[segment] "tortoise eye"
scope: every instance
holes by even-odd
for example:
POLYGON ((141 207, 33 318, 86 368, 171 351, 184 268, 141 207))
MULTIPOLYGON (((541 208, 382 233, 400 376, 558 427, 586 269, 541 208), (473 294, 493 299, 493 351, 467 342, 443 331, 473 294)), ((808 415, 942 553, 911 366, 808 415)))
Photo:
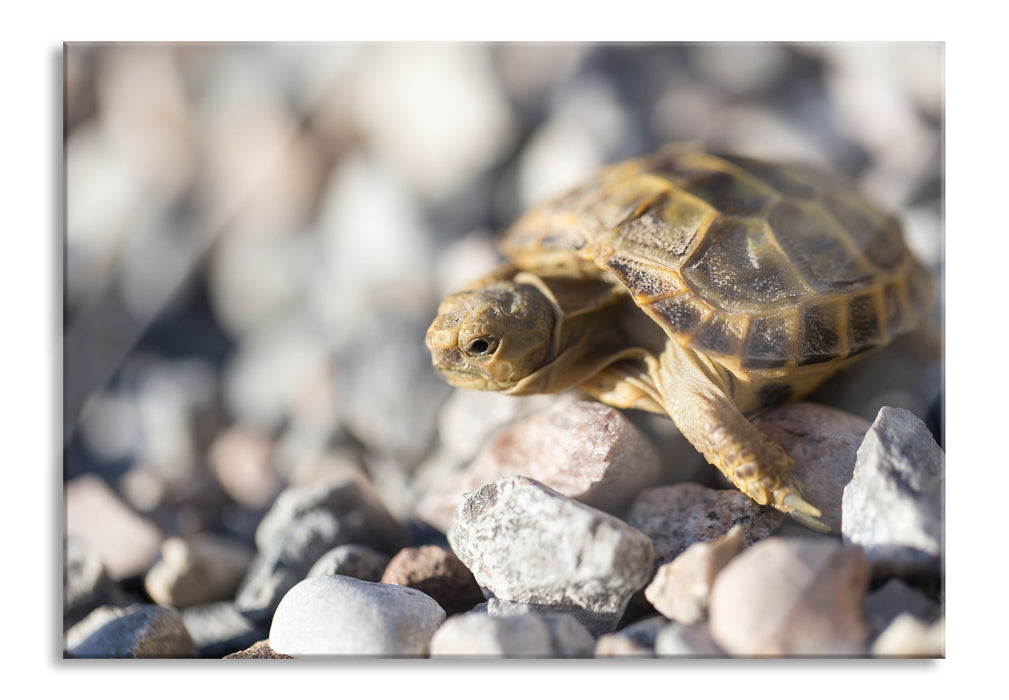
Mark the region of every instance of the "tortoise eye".
POLYGON ((471 356, 483 356, 491 354, 495 351, 498 345, 498 339, 491 337, 479 337, 469 342, 464 349, 465 353, 471 356))

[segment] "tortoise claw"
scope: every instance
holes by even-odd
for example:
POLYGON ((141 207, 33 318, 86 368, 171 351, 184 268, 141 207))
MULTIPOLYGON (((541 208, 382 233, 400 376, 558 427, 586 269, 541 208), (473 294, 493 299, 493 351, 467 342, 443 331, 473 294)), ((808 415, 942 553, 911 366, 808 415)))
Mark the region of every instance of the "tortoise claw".
POLYGON ((818 519, 822 514, 820 510, 807 502, 794 492, 787 493, 782 501, 782 510, 787 513, 794 519, 801 524, 815 531, 826 533, 831 532, 830 528, 818 519))
POLYGON ((816 518, 802 511, 793 511, 789 513, 792 518, 804 526, 815 531, 826 534, 831 532, 831 528, 816 518))

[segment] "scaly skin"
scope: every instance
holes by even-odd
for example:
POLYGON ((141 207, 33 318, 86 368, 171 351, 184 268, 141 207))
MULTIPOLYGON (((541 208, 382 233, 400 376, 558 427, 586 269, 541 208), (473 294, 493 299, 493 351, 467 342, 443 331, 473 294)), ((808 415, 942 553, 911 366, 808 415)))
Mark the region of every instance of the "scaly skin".
POLYGON ((713 364, 674 342, 669 342, 659 361, 649 361, 649 372, 656 386, 664 408, 690 443, 740 490, 761 505, 769 505, 789 514, 812 529, 827 530, 826 526, 814 519, 821 515, 820 511, 802 499, 802 486, 792 473, 794 462, 785 450, 759 430, 743 415, 727 392, 713 364))

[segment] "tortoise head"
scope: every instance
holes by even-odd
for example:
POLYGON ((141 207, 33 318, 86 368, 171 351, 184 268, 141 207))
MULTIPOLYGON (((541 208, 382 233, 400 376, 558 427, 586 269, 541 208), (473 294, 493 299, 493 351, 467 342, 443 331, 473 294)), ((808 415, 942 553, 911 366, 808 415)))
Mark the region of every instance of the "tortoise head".
POLYGON ((532 285, 503 281, 477 290, 461 292, 447 297, 439 307, 437 317, 427 332, 426 344, 431 353, 434 367, 441 372, 448 382, 458 387, 503 392, 547 363, 550 353, 551 339, 557 319, 552 305, 545 295, 532 285))

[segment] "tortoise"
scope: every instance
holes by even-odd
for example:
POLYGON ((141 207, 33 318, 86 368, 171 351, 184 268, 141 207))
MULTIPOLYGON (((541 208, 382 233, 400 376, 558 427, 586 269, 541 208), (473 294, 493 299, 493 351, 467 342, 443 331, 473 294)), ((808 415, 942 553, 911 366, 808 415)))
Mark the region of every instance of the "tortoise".
POLYGON ((802 498, 802 484, 792 475, 793 459, 744 417, 771 405, 805 396, 836 371, 914 327, 930 303, 931 290, 926 273, 903 242, 899 225, 838 178, 796 165, 774 163, 737 155, 707 153, 693 144, 671 144, 651 154, 605 167, 582 185, 525 213, 499 240, 507 262, 443 300, 425 338, 435 367, 452 385, 516 395, 556 392, 576 387, 609 405, 667 414, 693 446, 743 492, 759 504, 772 506, 814 529, 826 530, 819 509, 802 498))

